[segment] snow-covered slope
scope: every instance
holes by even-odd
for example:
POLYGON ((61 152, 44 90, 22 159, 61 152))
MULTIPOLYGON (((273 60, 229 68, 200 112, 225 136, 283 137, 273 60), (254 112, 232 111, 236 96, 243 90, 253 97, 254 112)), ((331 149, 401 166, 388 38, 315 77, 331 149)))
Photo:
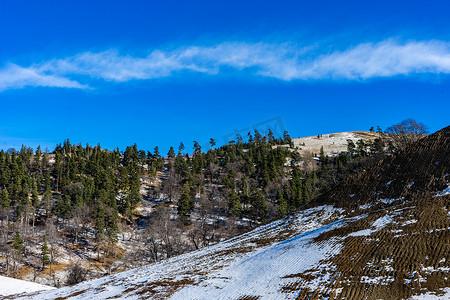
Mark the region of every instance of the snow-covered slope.
POLYGON ((382 210, 366 208, 360 215, 327 205, 310 208, 285 218, 260 227, 252 231, 216 245, 140 268, 64 288, 21 295, 18 299, 241 299, 404 299, 418 294, 445 295, 445 288, 450 286, 450 256, 449 245, 450 215, 447 208, 450 203, 450 197, 433 197, 434 206, 427 202, 414 204, 405 200, 398 201, 382 210), (433 217, 430 223, 430 213, 433 217))
POLYGON ((233 299, 240 300, 273 299, 430 299, 437 298, 448 299, 450 284, 450 195, 445 191, 449 185, 450 163, 450 126, 434 134, 424 138, 368 169, 352 177, 315 200, 316 207, 310 207, 293 215, 260 227, 252 231, 216 245, 140 268, 56 290, 43 291, 13 297, 23 299, 183 299, 233 299), (337 208, 325 203, 342 207, 337 208))
POLYGON ((5 296, 22 293, 37 292, 35 291, 50 290, 55 288, 31 282, 0 276, 0 296, 5 296))
POLYGON ((368 141, 372 141, 379 137, 379 134, 377 133, 362 131, 355 131, 353 132, 344 132, 327 134, 315 136, 307 137, 296 138, 292 139, 294 146, 298 148, 301 155, 314 154, 319 155, 321 147, 323 147, 326 155, 333 156, 339 154, 340 152, 347 151, 348 144, 348 140, 352 140, 356 144, 357 141, 361 139, 368 141))
MULTIPOLYGON (((320 206, 299 213, 295 216, 276 221, 252 231, 222 243, 151 265, 80 284, 73 287, 68 287, 52 291, 30 294, 25 299, 55 299, 59 297, 72 297, 69 299, 104 299, 115 297, 134 299, 146 298, 201 299, 239 298, 248 294, 262 296, 272 300, 287 296, 280 288, 296 280, 284 276, 308 270, 314 267, 326 268, 328 264, 323 262, 340 251, 339 243, 322 244, 313 242, 313 238, 325 231, 335 228, 348 221, 340 219, 342 211, 329 206, 320 206)), ((293 293, 289 298, 296 298, 293 293)))

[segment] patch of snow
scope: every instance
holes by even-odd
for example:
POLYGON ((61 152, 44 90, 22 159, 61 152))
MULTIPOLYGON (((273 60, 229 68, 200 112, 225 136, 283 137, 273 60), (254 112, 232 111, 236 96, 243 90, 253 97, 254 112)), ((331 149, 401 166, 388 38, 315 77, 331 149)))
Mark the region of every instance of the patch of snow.
POLYGON ((365 205, 360 205, 359 208, 360 210, 364 210, 370 208, 371 206, 371 204, 363 204, 365 205))
POLYGON ((449 186, 442 191, 434 196, 435 197, 445 196, 446 195, 450 195, 450 186, 449 186))
POLYGON ((412 224, 419 222, 418 221, 414 219, 410 220, 409 220, 403 223, 402 226, 406 226, 412 224))
POLYGON ((11 278, 2 276, 0 276, 0 296, 7 296, 15 294, 34 292, 38 291, 55 289, 53 287, 47 286, 32 282, 21 280, 11 278))
POLYGON ((422 271, 429 274, 433 273, 442 272, 448 272, 450 271, 450 267, 441 267, 435 268, 431 266, 425 267, 422 266, 422 271))
POLYGON ((389 199, 387 198, 383 199, 379 199, 378 201, 385 204, 389 204, 388 205, 393 203, 394 202, 401 200, 402 200, 405 198, 403 197, 396 199, 389 199))
POLYGON ((372 224, 373 227, 376 227, 377 230, 379 230, 383 228, 389 224, 393 222, 393 218, 389 215, 386 215, 374 221, 372 224))
POLYGON ((368 236, 374 232, 375 232, 375 230, 369 229, 364 229, 366 230, 362 230, 355 232, 351 233, 348 235, 346 236, 368 236))
POLYGON ((414 186, 414 181, 409 184, 407 186, 408 189, 412 187, 413 184, 414 186))
POLYGON ((406 234, 397 234, 399 235, 395 235, 394 238, 402 237, 408 235, 406 234))
POLYGON ((386 185, 388 186, 394 181, 392 180, 391 180, 387 182, 386 185))
POLYGON ((362 276, 361 278, 361 282, 363 283, 381 285, 387 285, 395 280, 395 278, 391 276, 382 276, 374 277, 362 276))
MULTIPOLYGON (((393 219, 391 215, 386 214, 373 222, 371 225, 371 228, 364 229, 359 231, 350 233, 346 237, 367 236, 369 236, 373 233, 380 230, 389 224, 393 222, 393 219)), ((364 215, 359 217, 358 218, 364 217, 364 215)))
POLYGON ((413 296, 407 300, 429 300, 446 299, 450 299, 450 288, 446 288, 442 290, 442 293, 437 294, 433 292, 428 292, 424 294, 413 296))

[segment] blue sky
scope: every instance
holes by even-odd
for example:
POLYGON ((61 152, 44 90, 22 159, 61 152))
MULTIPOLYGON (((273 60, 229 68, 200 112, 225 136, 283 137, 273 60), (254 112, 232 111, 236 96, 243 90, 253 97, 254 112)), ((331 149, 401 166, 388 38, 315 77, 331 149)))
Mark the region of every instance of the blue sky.
POLYGON ((432 132, 449 125, 450 98, 450 38, 449 5, 446 1, 136 1, 23 1, 3 1, 0 5, 0 147, 6 149, 24 144, 35 148, 39 144, 52 150, 56 144, 67 138, 76 143, 100 144, 110 149, 137 143, 139 148, 152 150, 157 144, 165 154, 172 144, 176 148, 181 140, 190 150, 195 139, 203 145, 212 137, 222 144, 232 132, 253 128, 258 124, 282 127, 295 137, 342 131, 365 130, 378 125, 383 128, 410 117, 426 123, 432 132))

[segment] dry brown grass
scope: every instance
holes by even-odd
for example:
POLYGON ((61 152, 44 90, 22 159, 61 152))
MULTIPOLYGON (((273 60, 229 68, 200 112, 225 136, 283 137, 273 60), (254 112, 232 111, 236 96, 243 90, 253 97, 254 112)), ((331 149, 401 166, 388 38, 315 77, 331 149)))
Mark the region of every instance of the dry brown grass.
POLYGON ((339 254, 328 261, 337 268, 330 274, 333 280, 322 285, 316 291, 305 288, 308 281, 316 278, 320 272, 313 270, 297 274, 286 276, 286 278, 298 278, 298 280, 283 287, 282 291, 288 293, 299 293, 297 299, 321 299, 325 297, 332 299, 405 299, 413 295, 431 291, 438 293, 441 289, 450 286, 450 278, 448 270, 450 266, 450 241, 448 209, 450 204, 450 196, 420 199, 415 201, 416 207, 403 207, 403 211, 395 211, 394 222, 368 236, 346 236, 350 233, 368 228, 373 221, 387 213, 394 214, 393 210, 376 212, 347 226, 323 233, 314 242, 330 242, 330 238, 341 238, 344 247, 339 254), (377 278, 380 280, 370 282, 369 278, 377 278), (340 288, 341 293, 336 293, 336 288, 340 288), (408 224, 412 220, 418 221, 408 224))
POLYGON ((89 290, 81 290, 76 292, 75 292, 69 295, 68 296, 55 298, 55 300, 63 300, 78 296, 82 294, 83 294, 89 290))
POLYGON ((171 278, 166 278, 168 279, 162 280, 149 282, 144 284, 133 286, 129 292, 135 291, 133 295, 138 295, 139 299, 165 299, 169 297, 179 289, 184 286, 189 285, 193 285, 194 281, 189 278, 184 278, 180 280, 175 280, 171 278))

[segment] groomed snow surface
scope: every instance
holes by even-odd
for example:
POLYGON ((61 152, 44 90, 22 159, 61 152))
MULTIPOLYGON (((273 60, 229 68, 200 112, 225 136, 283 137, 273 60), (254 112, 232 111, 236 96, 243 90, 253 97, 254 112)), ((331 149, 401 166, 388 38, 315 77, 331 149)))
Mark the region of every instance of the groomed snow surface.
MULTIPOLYGON (((341 245, 338 239, 324 243, 316 243, 312 240, 323 232, 342 226, 347 220, 340 218, 343 211, 329 206, 320 206, 300 212, 294 217, 288 217, 260 227, 252 231, 219 244, 140 268, 82 283, 78 285, 24 296, 25 299, 51 299, 69 297, 73 299, 102 299, 118 297, 122 299, 137 299, 149 296, 157 298, 183 299, 237 299, 244 296, 261 296, 261 299, 296 299, 297 292, 288 293, 281 291, 283 286, 296 282, 299 278, 284 278, 286 276, 308 271, 329 269, 334 267, 327 262, 341 251, 341 245)), ((326 273, 307 283, 308 287, 315 289, 329 280, 326 273)))
MULTIPOLYGON (((368 236, 396 222, 393 218, 403 210, 390 211, 375 220, 362 230, 341 237, 333 236, 326 240, 314 239, 322 233, 347 226, 367 216, 366 214, 350 218, 343 218, 344 210, 325 205, 301 211, 295 215, 259 227, 254 230, 221 243, 150 265, 90 281, 84 282, 72 287, 66 287, 54 290, 38 291, 51 288, 31 283, 35 289, 23 290, 19 289, 18 284, 11 284, 14 293, 28 291, 32 293, 14 296, 14 299, 109 299, 141 299, 145 298, 168 299, 296 299, 301 289, 320 292, 330 292, 329 287, 338 268, 333 263, 335 257, 340 254, 347 236, 368 236)), ((385 285, 390 284, 394 278, 387 276, 361 276, 361 283, 385 285)), ((450 299, 450 289, 445 289, 445 295, 428 293, 410 298, 414 300, 431 299, 450 299)), ((385 269, 391 268, 392 260, 381 261, 385 269)), ((0 281, 2 292, 4 283, 0 281)), ((339 293, 340 287, 334 290, 339 293)))
POLYGON ((15 294, 33 292, 45 290, 50 290, 55 288, 43 285, 32 282, 21 280, 0 276, 0 296, 7 296, 15 294))

